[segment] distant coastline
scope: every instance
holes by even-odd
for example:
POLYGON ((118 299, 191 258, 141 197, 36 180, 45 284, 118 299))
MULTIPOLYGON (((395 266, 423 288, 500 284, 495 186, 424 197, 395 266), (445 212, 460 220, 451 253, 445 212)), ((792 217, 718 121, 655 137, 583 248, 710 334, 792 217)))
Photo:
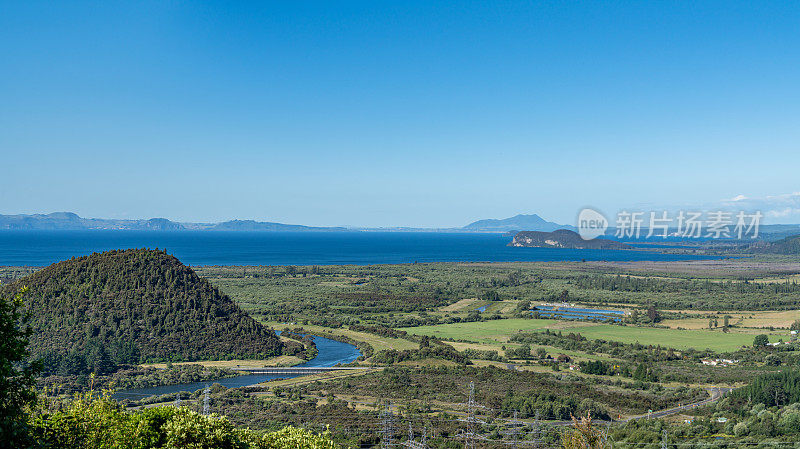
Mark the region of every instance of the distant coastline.
MULTIPOLYGON (((339 233, 343 232, 396 233, 448 233, 504 235, 511 239, 520 232, 542 232, 547 233, 562 230, 574 232, 574 227, 545 220, 536 214, 521 214, 503 219, 486 219, 478 220, 461 227, 433 227, 429 228, 397 226, 381 227, 347 226, 313 226, 246 219, 235 219, 219 222, 208 223, 198 222, 179 222, 165 218, 131 219, 86 218, 72 212, 55 212, 44 214, 0 214, 0 231, 165 231, 174 232, 197 231, 236 232, 328 232, 339 233)), ((609 227, 602 237, 608 240, 640 244, 696 245, 710 239, 672 237, 655 241, 644 238, 648 233, 646 228, 641 229, 642 238, 637 237, 619 238, 615 228, 609 227)), ((800 225, 773 224, 760 226, 759 241, 775 241, 800 234, 800 225)), ((750 239, 746 239, 739 243, 750 245, 755 242, 750 239)), ((736 239, 720 240, 721 243, 736 243, 736 239)), ((580 245, 564 245, 575 248, 583 247, 580 245)))
POLYGON ((449 262, 550 262, 594 260, 599 261, 664 261, 714 259, 718 257, 684 254, 668 254, 650 250, 615 250, 509 247, 510 236, 498 233, 460 232, 311 232, 299 231, 277 232, 220 232, 189 230, 183 231, 83 230, 71 231, 35 230, 0 232, 0 266, 42 266, 70 258, 113 249, 138 248, 161 248, 192 266, 225 265, 359 265, 449 262))
POLYGON ((497 233, 514 233, 520 230, 551 230, 570 227, 547 221, 535 214, 526 215, 520 214, 511 218, 480 220, 470 223, 462 227, 434 228, 404 227, 313 226, 274 222, 236 219, 213 223, 191 222, 177 222, 165 218, 127 219, 84 218, 73 212, 55 212, 46 214, 18 214, 0 215, 0 231, 7 230, 25 231, 30 230, 122 230, 145 231, 215 231, 248 232, 260 231, 271 232, 298 231, 331 232, 354 231, 381 232, 432 232, 497 233))

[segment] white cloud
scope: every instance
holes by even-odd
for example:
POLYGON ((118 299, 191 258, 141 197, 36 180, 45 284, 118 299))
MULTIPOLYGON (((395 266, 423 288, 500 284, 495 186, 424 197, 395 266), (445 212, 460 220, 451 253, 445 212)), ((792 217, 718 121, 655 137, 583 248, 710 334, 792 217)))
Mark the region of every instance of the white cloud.
POLYGON ((743 195, 739 195, 729 200, 725 200, 721 202, 720 207, 725 210, 737 211, 742 210, 749 212, 761 211, 765 217, 772 218, 774 222, 792 223, 796 223, 800 222, 800 192, 789 193, 769 196, 758 198, 748 198, 743 195))

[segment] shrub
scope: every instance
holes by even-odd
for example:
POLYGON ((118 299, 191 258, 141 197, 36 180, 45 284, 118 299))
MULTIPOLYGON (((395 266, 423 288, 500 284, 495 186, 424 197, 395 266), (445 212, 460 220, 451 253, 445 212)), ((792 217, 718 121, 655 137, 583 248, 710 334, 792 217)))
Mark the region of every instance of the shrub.
POLYGON ((171 449, 338 449, 327 432, 320 435, 299 428, 289 427, 275 432, 263 434, 236 427, 225 418, 216 415, 204 416, 185 408, 159 407, 130 412, 123 410, 118 403, 106 396, 99 398, 86 394, 71 401, 62 409, 55 412, 48 411, 54 404, 42 398, 37 411, 31 417, 31 433, 37 448, 80 449, 103 449, 107 448, 130 449, 158 448, 171 449))

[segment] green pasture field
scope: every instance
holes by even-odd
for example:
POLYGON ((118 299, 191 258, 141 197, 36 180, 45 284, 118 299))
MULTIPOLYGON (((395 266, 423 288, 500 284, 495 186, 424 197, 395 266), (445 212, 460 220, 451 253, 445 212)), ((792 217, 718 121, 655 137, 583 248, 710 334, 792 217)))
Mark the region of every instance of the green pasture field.
MULTIPOLYGON (((513 334, 523 331, 540 331, 545 329, 560 330, 565 333, 572 332, 579 333, 589 339, 601 339, 626 343, 640 343, 646 345, 658 345, 680 349, 709 349, 719 352, 733 351, 743 346, 752 345, 754 335, 742 333, 724 333, 720 330, 709 331, 705 330, 685 330, 586 323, 573 321, 563 321, 539 319, 502 319, 490 321, 458 323, 416 327, 402 329, 412 334, 433 336, 445 340, 464 340, 506 342, 513 334)), ((770 336, 771 341, 776 341, 780 338, 777 333, 770 336)))

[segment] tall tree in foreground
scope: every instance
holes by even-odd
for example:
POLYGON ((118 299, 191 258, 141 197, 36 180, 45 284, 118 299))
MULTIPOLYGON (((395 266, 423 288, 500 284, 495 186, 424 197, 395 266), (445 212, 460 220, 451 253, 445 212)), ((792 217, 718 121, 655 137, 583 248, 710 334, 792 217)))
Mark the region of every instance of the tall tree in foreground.
POLYGON ((28 362, 29 354, 27 348, 30 330, 27 324, 29 315, 23 310, 23 299, 26 289, 23 288, 11 297, 0 298, 0 447, 4 447, 9 444, 14 445, 14 441, 21 441, 25 438, 26 407, 36 398, 33 389, 36 366, 28 362))

